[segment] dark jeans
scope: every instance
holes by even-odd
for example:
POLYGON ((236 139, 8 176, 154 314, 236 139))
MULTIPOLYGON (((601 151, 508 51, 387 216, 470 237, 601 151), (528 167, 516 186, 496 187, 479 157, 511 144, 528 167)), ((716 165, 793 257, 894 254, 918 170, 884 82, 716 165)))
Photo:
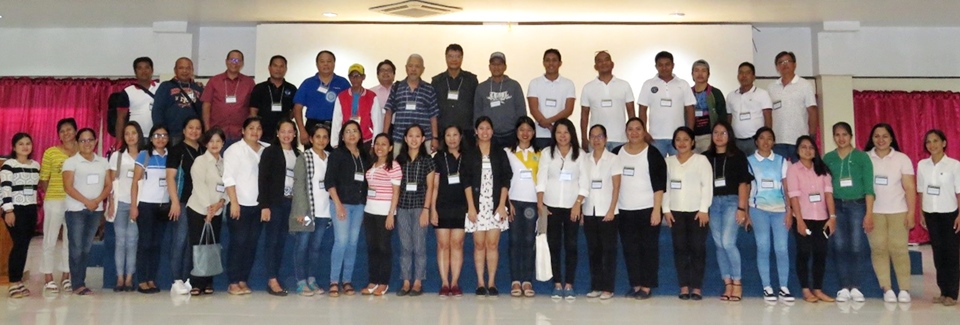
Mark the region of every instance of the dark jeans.
POLYGON ((160 260, 161 242, 169 220, 168 216, 161 214, 161 205, 157 203, 152 203, 140 202, 138 205, 139 214, 136 222, 138 228, 139 236, 137 255, 136 275, 139 282, 143 282, 156 281, 160 260))
POLYGON ((620 210, 619 223, 620 240, 623 248, 623 254, 629 281, 631 287, 638 287, 654 288, 658 286, 659 255, 659 246, 660 226, 651 224, 650 220, 653 208, 639 210, 620 210))
POLYGON ((863 228, 863 221, 866 210, 865 200, 846 200, 834 199, 837 218, 836 223, 836 232, 831 236, 830 247, 836 260, 840 288, 860 288, 861 271, 860 267, 869 254, 865 249, 867 241, 866 234, 863 228))
MULTIPOLYGON (((192 253, 192 246, 201 244, 201 237, 205 223, 205 214, 200 214, 188 208, 186 209, 189 232, 189 245, 192 253)), ((204 289, 213 286, 213 277, 202 277, 190 276, 191 287, 204 289)), ((220 243, 223 216, 222 215, 216 215, 212 218, 211 223, 213 230, 213 235, 216 243, 220 243)), ((207 243, 210 239, 206 239, 203 243, 207 243)))
MULTIPOLYGON (((471 129, 464 129, 462 135, 463 142, 464 148, 472 148, 476 146, 476 135, 475 130, 471 129)), ((443 129, 440 129, 441 134, 439 136, 440 141, 443 141, 443 129)))
POLYGON ((549 146, 554 142, 551 138, 535 138, 533 142, 534 147, 541 149, 545 148, 549 146))
POLYGON ((281 265, 286 241, 288 236, 289 228, 289 219, 292 203, 292 199, 283 199, 278 203, 270 207, 271 214, 270 221, 264 225, 265 243, 265 254, 266 274, 268 279, 273 278, 279 278, 279 272, 281 265))
POLYGON ((14 227, 6 226, 12 238, 12 248, 10 252, 8 263, 8 271, 9 281, 14 283, 22 281, 23 274, 28 254, 29 243, 34 234, 37 223, 37 205, 29 205, 27 206, 15 205, 13 210, 15 218, 14 227))
POLYGON ((958 290, 960 286, 960 237, 955 231, 953 227, 954 222, 958 215, 958 211, 947 213, 923 213, 926 222, 932 248, 933 259, 936 272, 937 284, 941 291, 940 296, 949 297, 956 300, 958 296, 958 290))
POLYGON ((517 143, 516 137, 515 133, 508 133, 510 134, 498 135, 494 135, 491 140, 492 148, 501 149, 507 147, 515 147, 517 143))
POLYGON ((578 260, 577 239, 579 228, 579 222, 570 221, 571 209, 547 207, 551 214, 548 218, 548 224, 547 237, 550 250, 553 278, 552 282, 555 284, 572 284, 575 282, 576 270, 578 260), (565 273, 561 271, 562 250, 566 256, 563 262, 565 273))
POLYGON ((584 216, 584 231, 586 238, 588 250, 589 264, 591 279, 591 290, 598 291, 612 292, 614 289, 616 269, 617 242, 618 240, 618 217, 611 221, 602 221, 603 217, 593 216, 584 216))
POLYGON ((690 287, 696 289, 702 288, 706 259, 706 240, 710 231, 709 225, 702 227, 699 225, 699 221, 695 219, 697 212, 679 212, 673 211, 673 215, 675 219, 672 229, 673 243, 675 266, 678 276, 679 287, 690 287))
POLYGON ((385 224, 386 220, 386 216, 376 215, 365 213, 363 223, 368 252, 368 261, 369 279, 370 283, 379 284, 389 284, 392 270, 392 246, 391 241, 392 231, 386 229, 385 224))
POLYGON ((177 221, 170 221, 169 226, 171 233, 170 256, 171 258, 170 263, 173 280, 185 280, 189 278, 192 267, 192 248, 188 245, 189 223, 187 213, 186 201, 181 203, 181 212, 177 221))
POLYGON ((532 282, 534 278, 535 268, 535 243, 537 214, 536 203, 516 201, 511 201, 515 209, 516 216, 509 226, 509 233, 510 247, 509 251, 510 263, 510 270, 512 281, 527 282, 532 282))
POLYGON ((735 143, 738 148, 748 156, 752 154, 757 150, 755 142, 752 138, 745 138, 743 139, 736 139, 735 143))
MULTIPOLYGON (((783 144, 779 143, 774 145, 773 152, 783 157, 792 162, 796 162, 799 158, 796 152, 796 146, 792 144, 783 144)), ((797 139, 787 139, 794 142, 797 139)))
POLYGON ((230 234, 230 239, 226 273, 230 284, 234 284, 248 281, 255 258, 257 246, 262 226, 260 219, 260 215, 261 209, 256 206, 240 206, 240 215, 239 219, 227 218, 227 224, 230 234))
MULTIPOLYGON (((822 289, 828 248, 828 239, 823 233, 827 221, 807 220, 803 220, 810 231, 812 235, 802 236, 797 232, 795 226, 793 232, 796 238, 797 250, 796 270, 799 280, 801 288, 816 290, 822 289), (812 286, 810 276, 810 268, 812 268, 812 286)), ((848 264, 849 262, 840 261, 838 264, 848 264)))
POLYGON ((101 211, 90 211, 85 209, 81 211, 67 211, 65 214, 65 219, 68 232, 69 248, 69 264, 72 287, 76 289, 86 286, 85 279, 90 250, 92 246, 93 240, 99 226, 99 222, 103 212, 101 211))

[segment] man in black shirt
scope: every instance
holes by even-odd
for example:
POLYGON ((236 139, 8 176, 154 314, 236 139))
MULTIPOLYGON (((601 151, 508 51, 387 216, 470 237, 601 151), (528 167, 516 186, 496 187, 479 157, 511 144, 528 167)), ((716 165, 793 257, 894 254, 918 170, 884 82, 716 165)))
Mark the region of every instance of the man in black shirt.
MULTIPOLYGON (((474 119, 474 96, 479 81, 475 74, 461 69, 463 58, 463 48, 457 44, 450 44, 446 49, 445 54, 447 70, 433 77, 431 83, 435 89, 440 113, 438 121, 438 126, 441 133, 448 126, 457 124, 463 131, 463 138, 467 147, 472 147, 475 142, 475 133, 473 129, 474 119)), ((442 140, 442 133, 439 138, 442 140)))
POLYGON ((285 75, 287 71, 287 59, 280 55, 276 55, 271 58, 269 65, 270 78, 254 87, 250 99, 250 114, 261 117, 263 131, 260 140, 266 142, 271 142, 276 136, 278 123, 282 120, 288 120, 292 119, 293 98, 297 90, 296 86, 285 81, 285 75))

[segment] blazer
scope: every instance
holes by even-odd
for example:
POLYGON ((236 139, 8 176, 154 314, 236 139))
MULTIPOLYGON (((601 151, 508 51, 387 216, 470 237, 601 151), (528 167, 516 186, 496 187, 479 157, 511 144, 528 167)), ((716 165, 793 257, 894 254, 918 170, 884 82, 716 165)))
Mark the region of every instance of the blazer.
MULTIPOLYGON (((461 181, 465 189, 472 189, 474 207, 479 209, 480 190, 482 175, 482 157, 479 148, 471 148, 464 151, 461 158, 461 181)), ((493 176, 493 195, 494 209, 498 208, 500 196, 503 188, 509 189, 513 175, 511 166, 505 151, 491 146, 490 153, 490 159, 493 176)))
MULTIPOLYGON (((282 202, 287 168, 282 146, 278 145, 272 145, 264 149, 260 161, 259 166, 258 185, 259 189, 258 198, 258 204, 261 209, 266 209, 275 204, 282 202)), ((301 152, 294 145, 293 150, 296 157, 300 156, 301 152)))

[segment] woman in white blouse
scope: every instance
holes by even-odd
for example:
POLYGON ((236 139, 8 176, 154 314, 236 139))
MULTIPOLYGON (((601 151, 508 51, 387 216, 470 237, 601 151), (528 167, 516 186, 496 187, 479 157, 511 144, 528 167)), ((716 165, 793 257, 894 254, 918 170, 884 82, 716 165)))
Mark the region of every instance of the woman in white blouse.
POLYGON ((945 155, 947 140, 942 130, 932 129, 925 134, 925 149, 931 156, 919 162, 917 168, 917 191, 922 194, 921 206, 924 217, 920 224, 929 231, 932 253, 937 276, 937 284, 941 293, 933 299, 933 303, 941 303, 946 306, 956 306, 960 284, 960 236, 956 233, 960 232, 960 216, 958 216, 958 201, 960 201, 960 162, 945 155))
POLYGON ((668 185, 663 200, 665 222, 671 229, 673 240, 674 258, 680 289, 679 299, 684 300, 702 300, 702 285, 705 267, 706 253, 705 243, 709 232, 708 224, 709 218, 708 212, 713 198, 713 178, 711 164, 705 156, 694 153, 694 133, 690 128, 680 127, 673 134, 673 146, 677 151, 677 155, 667 157, 668 185))
POLYGON ((116 267, 117 282, 113 292, 126 291, 133 291, 133 276, 136 270, 136 259, 139 234, 137 226, 130 218, 131 196, 130 196, 137 156, 139 155, 139 146, 143 135, 141 127, 136 121, 130 121, 124 126, 123 133, 124 146, 110 156, 108 173, 107 178, 113 180, 113 191, 107 202, 108 206, 106 216, 107 220, 112 220, 116 238, 115 250, 114 254, 116 267))
POLYGON ((565 118, 556 122, 552 131, 553 144, 542 152, 538 166, 537 181, 538 210, 549 216, 547 233, 550 250, 554 288, 551 296, 555 299, 565 298, 569 300, 576 299, 573 288, 577 262, 577 238, 580 224, 582 203, 589 193, 590 183, 585 162, 588 158, 573 138, 577 133, 573 123, 565 118), (564 274, 561 269, 561 251, 565 251, 564 274))
POLYGON ((329 153, 327 149, 330 143, 330 130, 324 124, 318 124, 311 127, 309 131, 311 147, 297 158, 294 170, 293 204, 289 222, 289 229, 295 238, 293 262, 295 279, 297 279, 297 293, 303 296, 311 296, 324 293, 315 281, 319 271, 315 266, 319 264, 321 243, 327 227, 331 222, 331 203, 330 196, 325 187, 325 179, 327 172, 329 153))
POLYGON ((590 192, 583 206, 584 223, 584 232, 586 236, 591 278, 591 291, 587 294, 587 298, 599 298, 603 300, 612 298, 615 284, 616 258, 618 234, 618 212, 617 205, 619 197, 622 168, 618 156, 606 150, 607 140, 606 128, 602 125, 598 124, 591 127, 589 134, 591 153, 589 157, 584 163, 587 167, 590 184, 590 192))
POLYGON ((223 180, 230 203, 230 218, 226 220, 230 235, 230 242, 226 269, 229 283, 228 292, 232 295, 248 294, 252 292, 247 285, 248 280, 253 264, 256 252, 256 248, 262 226, 261 221, 261 210, 258 205, 258 192, 259 161, 261 155, 268 144, 258 141, 262 133, 260 117, 248 117, 243 124, 243 140, 229 146, 224 154, 224 167, 223 180))
POLYGON ((535 293, 532 283, 535 271, 535 240, 537 220, 537 201, 536 178, 539 163, 540 153, 534 145, 535 129, 535 122, 530 117, 521 116, 515 125, 516 130, 517 146, 504 148, 511 166, 513 176, 511 180, 508 196, 510 200, 510 232, 510 254, 511 296, 518 296, 533 297, 535 293))

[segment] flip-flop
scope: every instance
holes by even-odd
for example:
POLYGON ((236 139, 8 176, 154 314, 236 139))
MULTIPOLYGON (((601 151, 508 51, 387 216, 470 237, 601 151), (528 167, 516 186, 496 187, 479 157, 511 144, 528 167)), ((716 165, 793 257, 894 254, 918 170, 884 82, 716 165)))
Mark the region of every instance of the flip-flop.
POLYGON ((55 283, 54 281, 48 281, 44 286, 44 290, 53 293, 59 293, 59 288, 55 283))
POLYGON ((81 296, 92 295, 93 293, 89 288, 83 287, 83 288, 76 292, 75 294, 81 296))
POLYGON ((61 286, 63 291, 68 292, 72 292, 72 284, 70 279, 65 279, 61 281, 61 286))

